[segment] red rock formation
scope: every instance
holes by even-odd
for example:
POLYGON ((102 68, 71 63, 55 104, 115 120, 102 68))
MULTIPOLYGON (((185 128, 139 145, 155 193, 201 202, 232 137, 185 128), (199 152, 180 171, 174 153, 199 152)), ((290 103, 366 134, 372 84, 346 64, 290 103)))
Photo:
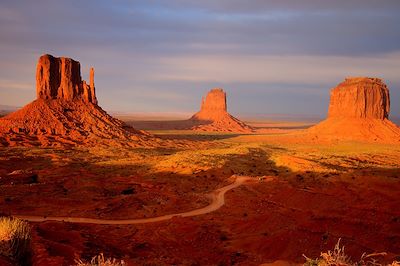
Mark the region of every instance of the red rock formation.
POLYGON ((86 91, 88 92, 88 101, 94 103, 94 104, 98 104, 97 99, 95 93, 94 76, 94 69, 92 66, 90 69, 90 83, 89 87, 86 91))
POLYGON ((92 66, 90 69, 90 87, 93 91, 94 93, 94 87, 95 89, 94 84, 94 69, 92 66))
POLYGON ((214 88, 207 94, 205 98, 202 98, 201 107, 199 112, 192 116, 191 121, 196 125, 192 126, 192 130, 207 131, 234 132, 251 132, 252 128, 236 118, 232 116, 227 112, 226 93, 220 88, 214 88))
POLYGON ((382 142, 387 143, 400 142, 400 128, 389 120, 390 101, 389 90, 382 80, 377 78, 358 77, 356 78, 348 78, 336 87, 332 89, 328 114, 328 118, 315 126, 307 130, 307 134, 316 140, 336 140, 334 141, 348 140, 382 142))
POLYGON ((375 78, 357 77, 359 78, 346 78, 344 82, 340 83, 336 88, 332 89, 331 94, 328 116, 330 118, 338 117, 339 118, 343 117, 354 118, 366 118, 387 119, 389 114, 390 106, 389 90, 388 89, 381 79, 375 78))
POLYGON ((37 99, 58 99, 71 100, 80 99, 89 103, 97 104, 97 100, 95 95, 93 78, 94 76, 94 71, 92 67, 91 72, 91 83, 89 87, 84 80, 82 82, 80 67, 80 63, 70 58, 60 57, 61 58, 56 58, 50 55, 44 55, 39 58, 36 74, 37 99))
POLYGON ((220 88, 214 88, 206 95, 206 99, 203 96, 201 106, 201 111, 208 112, 218 111, 227 112, 226 95, 226 93, 220 88))
POLYGON ((119 120, 112 117, 97 105, 94 83, 94 68, 90 69, 90 85, 81 79, 80 68, 80 63, 69 58, 56 58, 50 55, 44 55, 39 58, 36 75, 37 85, 37 99, 23 108, 0 119, 0 144, 6 145, 32 145, 55 146, 66 144, 72 145, 81 144, 93 144, 104 143, 108 140, 113 141, 113 146, 124 141, 125 145, 136 146, 150 138, 147 133, 136 130, 119 120))
POLYGON ((227 109, 226 98, 226 93, 220 88, 214 88, 204 97, 202 99, 200 111, 193 116, 192 119, 203 120, 208 120, 213 121, 222 119, 228 115, 227 109))

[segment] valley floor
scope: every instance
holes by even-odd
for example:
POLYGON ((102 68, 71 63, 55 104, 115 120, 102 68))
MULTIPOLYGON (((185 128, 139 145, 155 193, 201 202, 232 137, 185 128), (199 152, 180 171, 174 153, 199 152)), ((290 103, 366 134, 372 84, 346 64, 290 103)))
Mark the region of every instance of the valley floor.
POLYGON ((183 145, 169 145, 149 148, 121 147, 73 148, 65 150, 61 148, 24 148, 8 147, 0 150, 0 214, 8 215, 80 217, 100 219, 141 219, 186 212, 204 207, 211 203, 210 192, 232 183, 232 175, 253 177, 254 181, 233 188, 225 193, 225 205, 215 211, 192 217, 177 216, 168 220, 151 223, 127 225, 111 225, 72 223, 55 221, 32 222, 33 236, 33 261, 35 265, 71 265, 77 257, 87 259, 102 252, 105 256, 122 259, 130 265, 257 265, 281 260, 293 263, 304 263, 303 253, 309 257, 318 257, 321 251, 331 250, 340 237, 346 251, 357 260, 363 252, 388 252, 385 260, 392 261, 400 255, 400 151, 400 145, 368 144, 349 142, 334 144, 318 144, 287 141, 284 136, 276 133, 245 135, 227 134, 195 134, 184 131, 169 130, 152 132, 163 139, 185 141, 183 145), (15 178, 32 173, 37 174, 36 182, 9 182, 11 172, 18 170, 15 178))

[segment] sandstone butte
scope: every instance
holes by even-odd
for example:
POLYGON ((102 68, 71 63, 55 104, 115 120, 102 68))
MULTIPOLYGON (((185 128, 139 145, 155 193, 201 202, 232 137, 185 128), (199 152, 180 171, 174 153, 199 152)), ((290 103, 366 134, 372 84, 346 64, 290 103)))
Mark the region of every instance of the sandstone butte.
POLYGON ((61 58, 56 58, 50 55, 44 55, 39 58, 36 73, 36 81, 37 99, 63 99, 69 101, 79 99, 87 103, 92 103, 97 105, 97 99, 95 94, 94 79, 94 68, 90 68, 90 85, 87 85, 85 81, 82 80, 81 75, 80 63, 70 58, 60 57, 61 58))
POLYGON ((116 142, 124 141, 125 145, 135 146, 150 137, 144 132, 135 130, 121 121, 110 116, 98 105, 94 83, 94 69, 90 68, 90 81, 89 85, 81 78, 80 63, 70 58, 61 57, 57 58, 50 55, 44 55, 39 58, 36 71, 36 85, 37 99, 19 110, 0 119, 0 144, 5 146, 14 145, 36 145, 47 146, 76 145, 111 141, 116 142))
POLYGON ((358 77, 345 78, 347 79, 331 90, 330 97, 330 101, 327 119, 308 129, 307 133, 315 139, 349 140, 375 142, 392 143, 400 142, 400 128, 389 120, 390 102, 389 90, 384 82, 380 78, 358 77))
POLYGON ((245 124, 245 123, 234 117, 227 112, 226 93, 220 88, 214 88, 204 97, 202 99, 200 111, 193 115, 189 120, 194 124, 191 128, 191 130, 213 132, 211 131, 220 132, 237 132, 248 133, 254 131, 251 127, 245 124))

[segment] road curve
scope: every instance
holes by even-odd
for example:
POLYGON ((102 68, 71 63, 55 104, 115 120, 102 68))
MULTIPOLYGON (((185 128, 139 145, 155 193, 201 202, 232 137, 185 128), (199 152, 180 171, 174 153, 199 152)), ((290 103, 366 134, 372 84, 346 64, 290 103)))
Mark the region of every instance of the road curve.
POLYGON ((208 206, 190 211, 186 212, 171 214, 155 217, 150 218, 130 219, 97 219, 91 218, 69 217, 61 217, 41 216, 19 215, 14 215, 14 217, 22 219, 27 221, 34 222, 55 221, 75 223, 87 223, 91 224, 112 225, 122 225, 139 224, 150 223, 168 220, 174 217, 187 217, 196 216, 204 214, 210 213, 217 210, 223 206, 225 202, 224 196, 226 192, 241 185, 245 182, 254 178, 242 176, 236 176, 235 181, 231 184, 215 190, 211 194, 212 202, 208 206))

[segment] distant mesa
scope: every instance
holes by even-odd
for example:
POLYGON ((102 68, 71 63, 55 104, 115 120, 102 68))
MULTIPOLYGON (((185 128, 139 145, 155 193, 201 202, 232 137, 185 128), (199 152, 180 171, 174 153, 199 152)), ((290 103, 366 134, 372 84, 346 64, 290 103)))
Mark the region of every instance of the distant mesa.
POLYGON ((207 120, 214 121, 222 119, 227 115, 229 115, 227 112, 226 93, 220 88, 215 88, 210 90, 206 96, 207 97, 202 97, 200 111, 194 115, 193 115, 192 119, 197 120, 207 120))
POLYGON ((246 125, 245 123, 234 117, 227 112, 226 93, 220 88, 214 88, 204 97, 202 99, 200 111, 193 115, 189 120, 195 125, 191 127, 192 130, 203 131, 211 131, 222 132, 241 132, 246 133, 254 131, 250 126, 246 125))
POLYGON ((312 135, 316 138, 328 138, 332 140, 354 140, 380 142, 400 142, 400 128, 389 120, 390 102, 389 90, 384 82, 380 78, 358 77, 345 78, 347 79, 331 90, 328 118, 315 126, 308 129, 308 133, 312 135))
POLYGON ((19 110, 0 119, 0 144, 7 145, 35 145, 48 146, 71 145, 83 145, 96 143, 117 142, 125 141, 126 145, 135 146, 149 138, 148 134, 134 129, 121 121, 110 116, 99 106, 96 96, 94 82, 94 69, 90 68, 90 81, 88 85, 81 77, 80 63, 70 58, 62 57, 58 58, 47 54, 40 57, 37 65, 36 76, 36 85, 37 99, 19 110))

